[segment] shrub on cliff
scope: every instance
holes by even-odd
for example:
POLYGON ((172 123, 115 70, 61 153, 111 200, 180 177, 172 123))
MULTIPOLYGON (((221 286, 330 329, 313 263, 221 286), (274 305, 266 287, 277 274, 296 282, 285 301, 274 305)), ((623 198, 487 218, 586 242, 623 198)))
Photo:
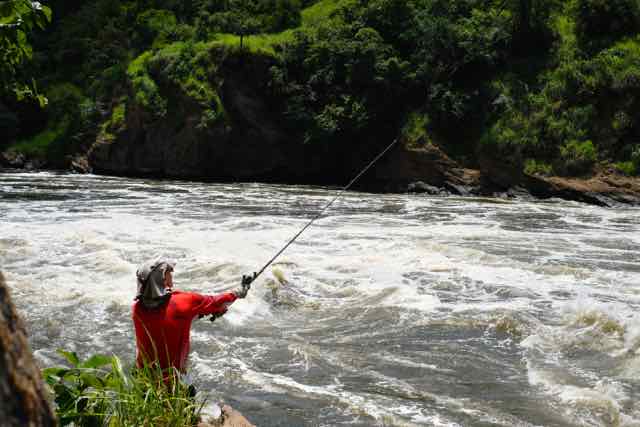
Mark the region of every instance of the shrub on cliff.
POLYGON ((640 175, 640 144, 636 144, 638 145, 628 147, 630 153, 629 158, 631 160, 616 163, 615 165, 617 169, 629 176, 640 175))
POLYGON ((596 148, 591 140, 581 141, 572 140, 560 147, 560 161, 555 169, 562 173, 570 175, 578 175, 590 172, 598 157, 596 148))
POLYGON ((46 162, 49 167, 58 168, 66 167, 65 156, 73 154, 86 148, 86 144, 92 140, 99 117, 99 113, 95 103, 83 93, 81 89, 70 83, 60 83, 49 88, 46 93, 49 102, 46 108, 47 117, 46 128, 36 134, 21 139, 9 146, 9 150, 25 154, 30 158, 46 162))
POLYGON ((137 16, 136 21, 137 31, 141 39, 140 41, 145 45, 152 45, 156 39, 160 38, 158 45, 162 43, 162 39, 166 39, 169 34, 176 31, 177 21, 175 16, 172 12, 167 10, 150 9, 143 12, 137 16))

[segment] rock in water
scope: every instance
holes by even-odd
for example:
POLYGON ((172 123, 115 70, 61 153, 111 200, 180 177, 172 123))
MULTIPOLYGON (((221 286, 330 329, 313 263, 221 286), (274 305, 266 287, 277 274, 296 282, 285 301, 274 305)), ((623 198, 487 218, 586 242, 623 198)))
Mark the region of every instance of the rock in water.
POLYGON ((255 425, 251 424, 244 416, 230 406, 225 404, 221 409, 220 417, 215 419, 209 419, 198 424, 198 427, 255 427, 255 425))
POLYGON ((0 403, 0 424, 4 427, 15 427, 57 426, 57 420, 47 399, 39 368, 36 364, 27 341, 27 336, 23 322, 19 317, 12 302, 3 276, 0 271, 0 403))

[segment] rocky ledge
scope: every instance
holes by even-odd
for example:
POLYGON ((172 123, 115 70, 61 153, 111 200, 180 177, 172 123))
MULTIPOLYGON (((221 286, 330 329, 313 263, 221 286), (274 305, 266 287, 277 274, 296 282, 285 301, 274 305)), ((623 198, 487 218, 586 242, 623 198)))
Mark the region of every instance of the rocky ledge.
POLYGON ((378 190, 436 195, 452 195, 531 199, 543 199, 556 198, 609 207, 624 205, 640 206, 640 178, 624 176, 613 169, 601 169, 592 176, 583 178, 551 177, 528 175, 500 164, 481 162, 481 169, 465 169, 451 159, 436 146, 428 146, 419 148, 402 148, 395 151, 389 157, 376 171, 376 177, 370 190, 378 190))
MULTIPOLYGON (((304 148, 287 152, 285 140, 269 140, 264 145, 223 142, 217 144, 205 138, 194 141, 183 141, 166 136, 154 144, 150 138, 143 143, 131 144, 127 140, 113 141, 97 141, 87 154, 75 156, 68 161, 67 170, 78 173, 94 172, 99 174, 167 178, 197 179, 222 182, 252 181, 297 184, 313 184, 340 185, 348 180, 347 170, 351 169, 353 175, 368 161, 364 155, 344 166, 336 180, 321 180, 320 176, 330 176, 332 172, 328 167, 323 168, 317 153, 305 152, 304 148), (270 154, 275 156, 263 164, 257 160, 270 154), (181 144, 195 143, 193 150, 182 149, 181 144), (212 157, 207 156, 212 150, 219 151, 212 157), (199 144, 209 145, 202 152, 199 144), (246 163, 247 156, 255 160, 246 163), (260 165, 252 168, 252 162, 260 165)), ((640 206, 640 178, 625 176, 613 169, 602 169, 589 177, 542 177, 514 172, 506 168, 495 171, 498 165, 477 169, 464 168, 450 158, 436 145, 415 148, 400 146, 390 152, 360 180, 356 188, 364 191, 490 197, 517 199, 543 199, 556 198, 605 207, 612 207, 625 205, 640 206)), ((48 164, 36 159, 28 159, 23 154, 0 152, 0 167, 31 170, 46 169, 48 164)))

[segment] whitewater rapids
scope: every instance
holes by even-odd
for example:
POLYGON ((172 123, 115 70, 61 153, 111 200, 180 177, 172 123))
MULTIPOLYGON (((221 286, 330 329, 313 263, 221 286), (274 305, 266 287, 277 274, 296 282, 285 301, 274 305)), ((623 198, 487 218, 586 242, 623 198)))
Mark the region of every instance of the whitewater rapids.
MULTIPOLYGON (((561 426, 640 426, 640 208, 607 209, 557 200, 533 202, 465 198, 349 193, 285 252, 276 265, 288 282, 282 285, 269 269, 254 285, 248 297, 235 303, 223 320, 194 322, 190 368, 198 390, 206 391, 211 401, 225 400, 260 426, 324 425, 561 426)), ((135 270, 143 260, 162 255, 176 260, 175 288, 211 294, 238 284, 242 274, 257 270, 335 194, 330 188, 249 184, 212 184, 46 173, 0 173, 0 267, 7 277, 12 296, 29 329, 31 344, 43 367, 61 363, 55 349, 75 350, 81 355, 113 352, 132 364, 135 350, 130 310, 135 290, 135 270)))

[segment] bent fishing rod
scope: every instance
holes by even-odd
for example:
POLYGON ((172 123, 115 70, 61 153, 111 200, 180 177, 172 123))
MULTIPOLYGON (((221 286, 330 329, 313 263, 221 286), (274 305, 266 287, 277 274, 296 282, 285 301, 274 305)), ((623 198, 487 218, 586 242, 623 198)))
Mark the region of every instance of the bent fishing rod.
POLYGON ((292 238, 256 273, 255 272, 252 278, 252 282, 256 279, 281 255, 291 244, 295 242, 298 237, 318 219, 322 216, 327 209, 337 200, 341 197, 344 192, 350 189, 355 182, 363 175, 382 157, 398 142, 397 138, 379 154, 343 188, 337 192, 334 198, 325 206, 292 238))

